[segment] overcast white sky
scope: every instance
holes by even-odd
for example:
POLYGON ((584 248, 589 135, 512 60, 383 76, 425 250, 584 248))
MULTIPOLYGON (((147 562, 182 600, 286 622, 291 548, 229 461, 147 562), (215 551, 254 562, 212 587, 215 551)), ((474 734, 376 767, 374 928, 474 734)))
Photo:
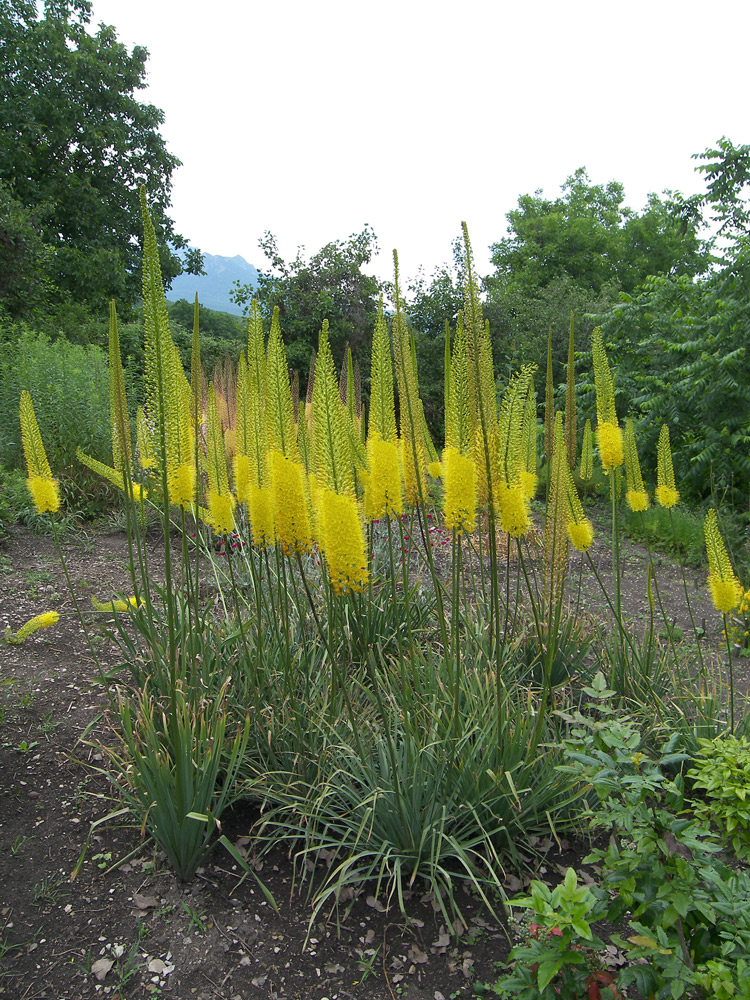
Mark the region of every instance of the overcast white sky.
POLYGON ((178 230, 207 253, 243 256, 260 269, 266 262, 256 243, 267 228, 277 234, 283 255, 290 258, 300 244, 310 252, 372 224, 381 250, 371 270, 390 278, 392 248, 397 248, 405 277, 451 260, 451 242, 467 219, 480 274, 489 270, 488 245, 505 234, 505 216, 521 195, 541 188, 552 197, 575 168, 585 165, 593 182, 622 181, 629 205, 641 209, 649 192, 672 188, 687 194, 704 188, 690 157, 726 134, 735 144, 750 141, 745 45, 750 34, 750 4, 745 0, 630 0, 623 4, 605 0, 383 0, 368 4, 349 0, 93 0, 93 22, 113 23, 122 42, 149 48, 148 89, 140 95, 165 111, 164 135, 171 151, 184 162, 174 176, 172 211, 178 230))

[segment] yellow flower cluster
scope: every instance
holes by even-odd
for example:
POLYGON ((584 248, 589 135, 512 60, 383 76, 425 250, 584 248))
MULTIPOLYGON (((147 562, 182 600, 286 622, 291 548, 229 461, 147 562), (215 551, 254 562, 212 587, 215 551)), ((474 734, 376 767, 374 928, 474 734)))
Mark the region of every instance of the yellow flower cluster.
POLYGON ((361 592, 369 577, 360 520, 356 502, 352 497, 338 494, 328 489, 322 489, 319 494, 317 510, 317 526, 321 550, 326 560, 330 582, 335 592, 339 594, 349 591, 361 592))
POLYGON ((25 389, 21 394, 20 407, 20 418, 22 441, 28 472, 26 484, 38 513, 56 512, 60 506, 59 483, 53 477, 46 454, 30 395, 25 389))
POLYGON ((451 531, 472 533, 475 529, 476 515, 476 472, 474 462, 471 458, 461 455, 457 448, 444 448, 442 462, 444 473, 445 488, 443 509, 446 528, 451 531))
POLYGON ((712 508, 708 511, 704 524, 704 531, 709 567, 708 585, 714 605, 722 614, 727 614, 739 605, 744 593, 741 583, 735 575, 719 530, 716 510, 712 508))
POLYGON ((15 645, 19 645, 38 630, 51 627, 58 623, 60 616, 58 612, 50 611, 34 617, 25 623, 15 634, 10 632, 5 635, 6 642, 15 645))
POLYGON ((661 507, 668 508, 675 507, 681 495, 676 488, 671 451, 669 429, 665 423, 661 428, 657 450, 657 486, 655 492, 655 496, 661 507))

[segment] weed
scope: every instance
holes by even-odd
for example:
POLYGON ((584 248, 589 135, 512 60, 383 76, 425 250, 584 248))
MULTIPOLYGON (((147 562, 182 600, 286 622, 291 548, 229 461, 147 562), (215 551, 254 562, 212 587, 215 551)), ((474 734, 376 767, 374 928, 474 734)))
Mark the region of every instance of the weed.
POLYGON ((33 887, 33 901, 36 906, 48 906, 55 905, 69 894, 69 890, 64 886, 67 882, 66 876, 60 873, 46 876, 33 887))
POLYGON ((17 856, 21 853, 23 846, 30 838, 19 833, 11 846, 11 853, 13 857, 17 856))
POLYGON ((206 915, 200 915, 197 911, 184 901, 181 901, 182 908, 189 917, 188 931, 195 929, 197 933, 206 934, 206 915))
POLYGON ((61 725, 62 720, 53 721, 52 716, 52 710, 49 710, 44 713, 42 718, 37 727, 38 731, 49 740, 49 734, 54 731, 57 727, 61 725))

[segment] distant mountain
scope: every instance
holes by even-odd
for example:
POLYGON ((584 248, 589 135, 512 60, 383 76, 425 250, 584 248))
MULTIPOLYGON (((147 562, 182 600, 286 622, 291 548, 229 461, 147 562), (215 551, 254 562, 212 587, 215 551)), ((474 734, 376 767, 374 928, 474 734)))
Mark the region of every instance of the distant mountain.
POLYGON ((229 299, 234 280, 238 280, 242 283, 257 286, 258 280, 258 271, 241 256, 228 257, 206 254, 204 256, 204 265, 205 275, 182 274, 172 280, 172 286, 166 293, 167 301, 175 301, 186 298, 191 303, 197 291, 200 304, 210 309, 219 310, 241 316, 243 310, 229 299))

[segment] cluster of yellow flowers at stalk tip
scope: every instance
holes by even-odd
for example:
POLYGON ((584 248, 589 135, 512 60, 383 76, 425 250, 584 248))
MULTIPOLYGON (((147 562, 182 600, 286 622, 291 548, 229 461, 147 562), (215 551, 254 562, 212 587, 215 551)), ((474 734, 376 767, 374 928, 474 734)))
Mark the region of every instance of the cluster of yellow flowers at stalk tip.
POLYGON ((30 636, 41 629, 49 628, 55 625, 59 622, 60 616, 58 612, 54 611, 50 611, 36 616, 25 623, 16 633, 10 632, 6 633, 5 637, 5 641, 14 645, 20 645, 30 636))
POLYGON ((709 567, 708 585, 714 605, 723 614, 727 614, 739 606, 744 596, 742 585, 732 569, 731 563, 719 530, 717 512, 712 507, 707 513, 704 524, 704 531, 709 567))

